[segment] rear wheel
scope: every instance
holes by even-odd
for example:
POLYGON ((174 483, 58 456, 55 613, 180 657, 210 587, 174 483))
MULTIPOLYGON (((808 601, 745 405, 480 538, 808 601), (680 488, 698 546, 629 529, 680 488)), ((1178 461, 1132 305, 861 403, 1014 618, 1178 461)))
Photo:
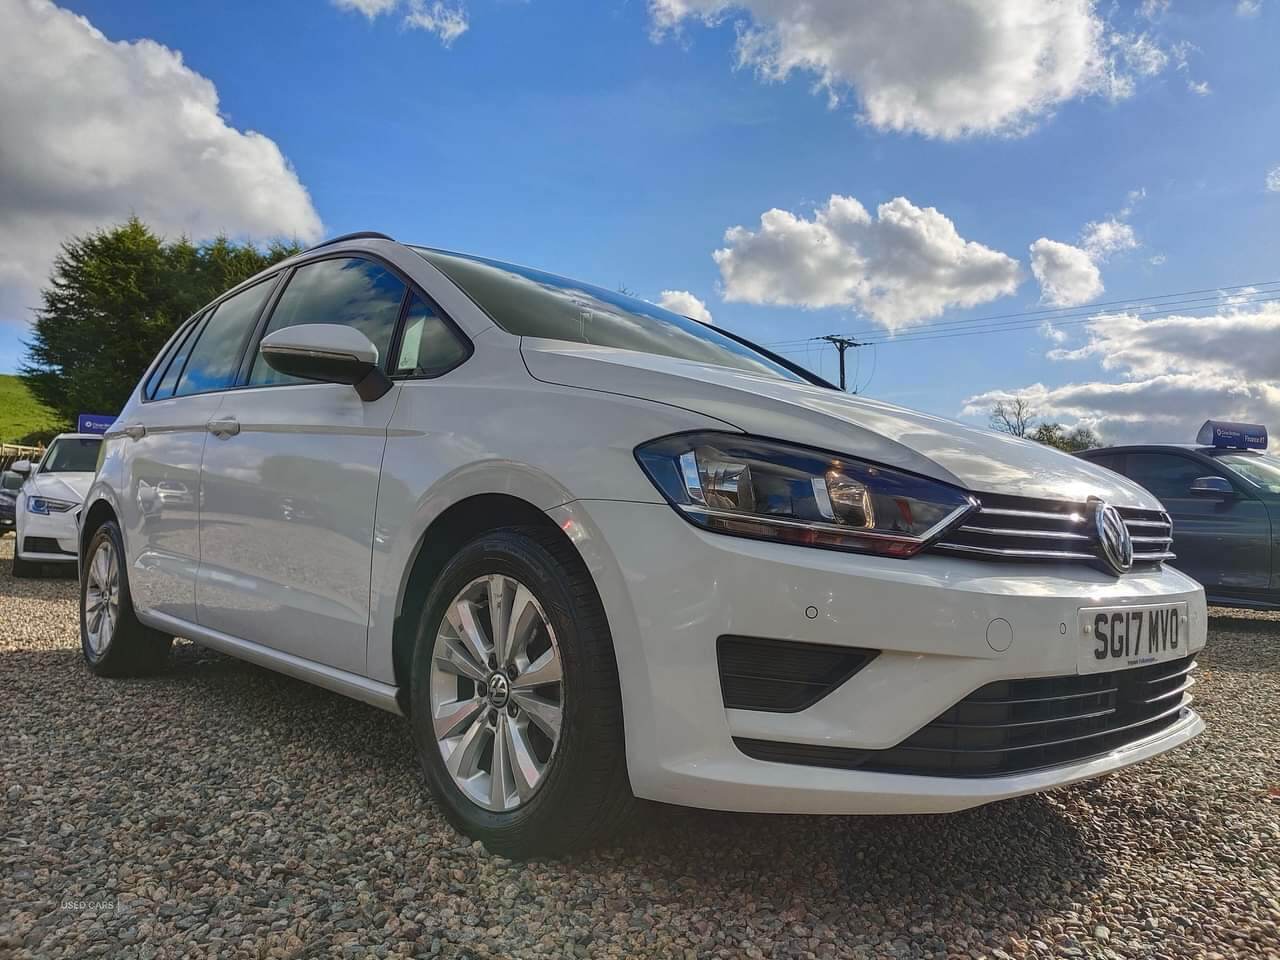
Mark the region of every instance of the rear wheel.
POLYGON ((424 607, 413 664, 411 720, 429 786, 452 823, 461 831, 484 842, 494 852, 517 857, 563 852, 596 843, 620 825, 633 801, 626 775, 620 698, 612 642, 595 587, 576 552, 556 532, 524 526, 485 534, 462 549, 439 576, 424 607))
POLYGON ((85 555, 85 565, 80 582, 80 616, 83 656, 90 669, 101 676, 127 676, 154 673, 166 664, 173 638, 138 622, 133 609, 125 565, 122 537, 115 522, 107 521, 94 532, 85 555))

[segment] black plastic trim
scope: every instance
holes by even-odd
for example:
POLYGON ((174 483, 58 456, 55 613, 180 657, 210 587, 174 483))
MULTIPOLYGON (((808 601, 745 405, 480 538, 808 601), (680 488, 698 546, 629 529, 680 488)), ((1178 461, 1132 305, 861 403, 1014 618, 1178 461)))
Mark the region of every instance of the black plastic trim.
POLYGON ((881 652, 874 649, 763 638, 726 635, 717 639, 717 659, 723 700, 726 708, 777 713, 795 713, 809 708, 837 689, 874 660, 881 652))

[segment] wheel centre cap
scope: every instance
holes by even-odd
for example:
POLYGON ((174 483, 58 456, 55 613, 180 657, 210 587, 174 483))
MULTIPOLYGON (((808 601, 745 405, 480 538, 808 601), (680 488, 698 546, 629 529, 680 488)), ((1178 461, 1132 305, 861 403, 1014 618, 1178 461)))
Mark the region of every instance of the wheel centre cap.
POLYGON ((510 682, 506 675, 500 672, 492 673, 486 683, 487 698, 491 706, 498 708, 505 707, 510 698, 510 682))

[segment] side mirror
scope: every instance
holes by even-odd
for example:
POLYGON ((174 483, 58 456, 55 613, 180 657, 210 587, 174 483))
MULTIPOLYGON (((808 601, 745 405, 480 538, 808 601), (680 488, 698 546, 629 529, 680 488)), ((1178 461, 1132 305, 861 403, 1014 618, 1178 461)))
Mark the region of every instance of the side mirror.
POLYGON ((13 462, 9 469, 13 472, 23 477, 29 476, 33 468, 32 463, 26 459, 13 462))
POLYGON ((1221 477, 1207 476, 1194 479, 1190 485, 1189 491, 1191 495, 1200 497, 1219 498, 1223 499, 1233 497, 1235 492, 1229 481, 1221 477))
POLYGON ((391 382, 380 369, 377 349, 367 337, 353 327, 335 324, 300 324, 280 329, 266 336, 260 344, 260 353, 269 366, 285 375, 316 381, 353 385, 363 401, 379 400, 390 389, 391 382))

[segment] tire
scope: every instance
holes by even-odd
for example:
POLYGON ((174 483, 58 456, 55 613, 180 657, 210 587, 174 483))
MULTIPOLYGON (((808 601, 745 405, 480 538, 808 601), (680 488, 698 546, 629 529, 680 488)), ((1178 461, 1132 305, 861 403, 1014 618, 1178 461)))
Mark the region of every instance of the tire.
POLYGON ((535 527, 517 527, 488 532, 464 546, 446 566, 429 592, 419 623, 411 676, 410 722, 429 788, 451 823, 463 834, 482 841, 491 852, 514 858, 563 854, 596 844, 621 828, 635 805, 627 777, 620 692, 612 641, 600 599, 580 557, 558 532, 535 527), (509 668, 490 660, 487 677, 467 678, 458 668, 473 669, 477 658, 464 653, 469 668, 457 661, 458 648, 472 649, 445 615, 460 623, 458 600, 477 595, 474 621, 492 637, 491 597, 495 589, 504 597, 498 608, 514 612, 513 649, 525 635, 524 654, 516 653, 509 668), (477 714, 451 741, 437 738, 437 726, 447 735, 454 705, 467 710, 469 682, 477 714), (488 787, 481 771, 467 784, 455 778, 446 759, 446 749, 460 773, 470 769, 469 754, 481 770, 488 739, 488 787), (494 785, 498 743, 509 756, 526 758, 526 763, 504 765, 504 780, 494 785), (553 714, 547 703, 558 703, 560 720, 555 741, 542 727, 553 714), (508 681, 509 701, 493 688, 498 672, 508 681), (542 686, 526 686, 555 673, 557 654, 561 679, 542 686), (539 762, 544 765, 535 785, 530 785, 539 762))
POLYGON ((15 541, 15 550, 12 560, 11 574, 15 578, 34 578, 41 577, 44 572, 41 562, 25 560, 19 557, 17 551, 17 545, 15 541))
POLYGON ((173 637, 143 625, 136 617, 129 589, 122 537, 115 521, 107 521, 94 531, 85 554, 85 564, 80 580, 80 625, 83 656, 90 670, 99 676, 114 677, 149 675, 161 670, 167 662, 173 637), (114 583, 114 593, 103 589, 104 584, 114 583))

